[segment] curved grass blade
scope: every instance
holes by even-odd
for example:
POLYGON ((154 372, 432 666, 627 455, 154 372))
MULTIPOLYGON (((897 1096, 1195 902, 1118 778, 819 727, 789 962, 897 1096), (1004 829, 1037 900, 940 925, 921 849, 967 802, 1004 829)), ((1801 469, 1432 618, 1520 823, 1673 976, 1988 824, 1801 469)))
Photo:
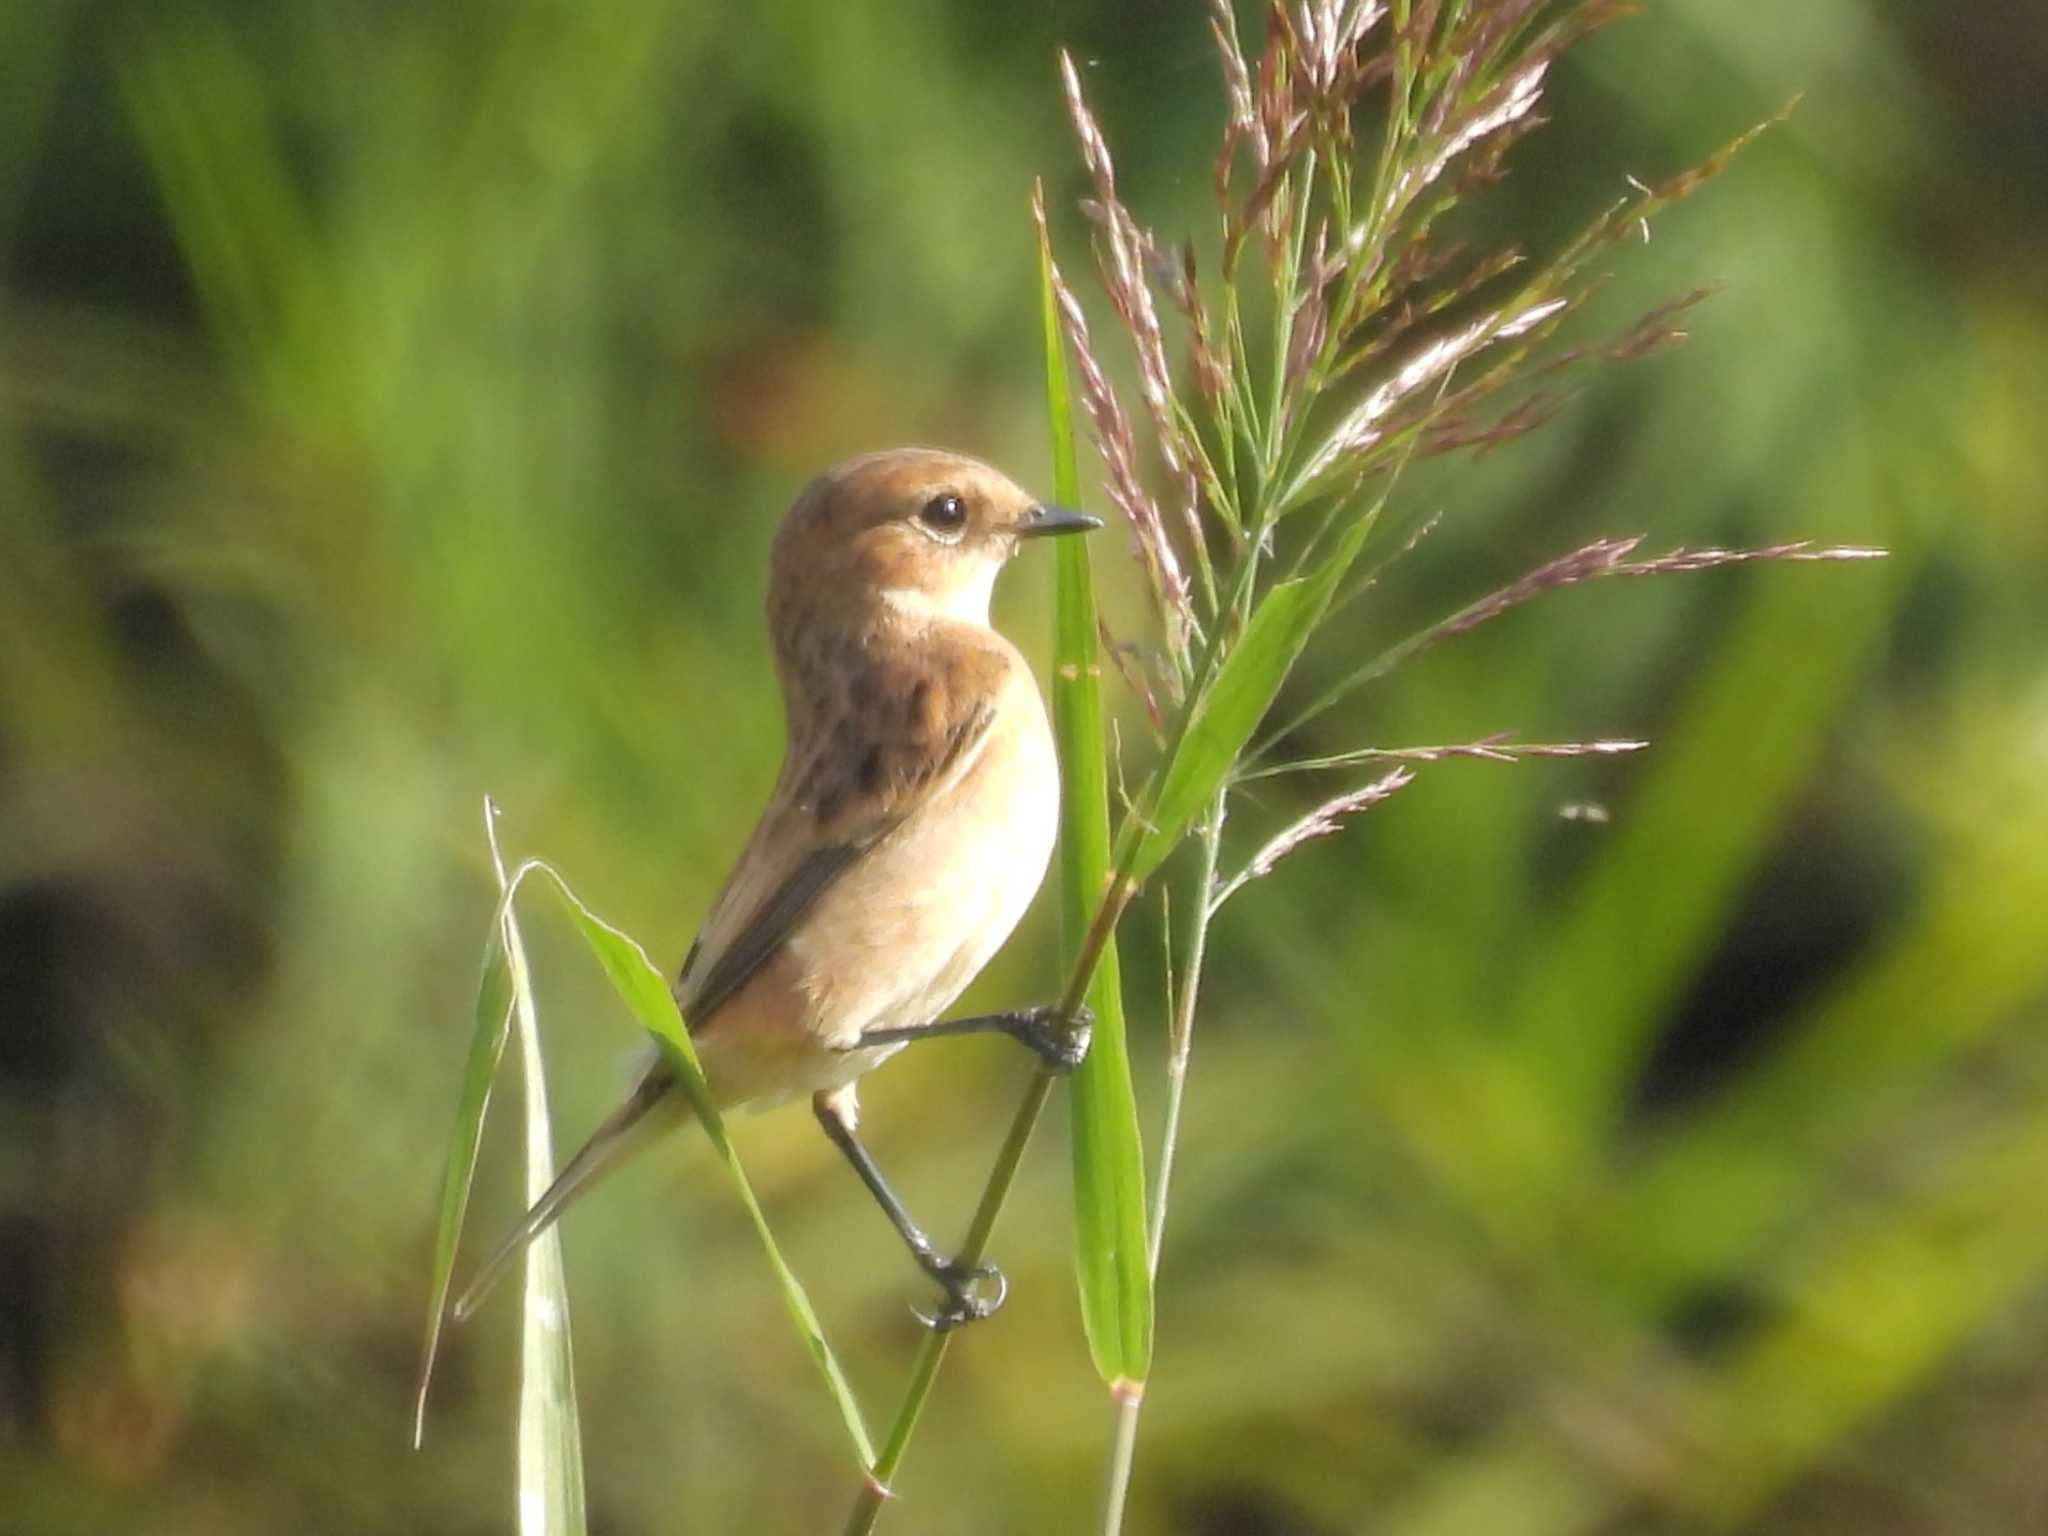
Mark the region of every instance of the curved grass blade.
MULTIPOLYGON (((1142 1384, 1149 1370, 1152 1335, 1151 1277, 1147 1260, 1144 1162, 1128 1053, 1116 946, 1107 942, 1085 996, 1096 1019, 1091 1054, 1072 1078, 1072 1136, 1079 1289, 1085 1330, 1096 1369, 1113 1389, 1128 1393, 1142 1384)), ((1110 870, 1106 735, 1102 721, 1097 617, 1087 547, 1071 538, 1057 547, 1052 715, 1064 772, 1058 880, 1063 964, 1071 971, 1110 870)), ((1076 507, 1079 494, 1072 412, 1041 193, 1036 200, 1055 500, 1076 507)))
POLYGON ((478 1150, 493 1079, 505 1048, 512 1019, 512 993, 504 961, 501 923, 494 921, 485 950, 474 1013, 474 1025, 448 1154, 443 1173, 428 1318, 415 1397, 414 1447, 421 1445, 428 1392, 451 1290, 454 1265, 477 1161, 478 1150))
MULTIPOLYGON (((518 1521, 522 1536, 582 1536, 587 1527, 579 1419, 575 1396, 572 1335, 559 1229, 551 1226, 531 1243, 526 1256, 522 1332, 520 1408, 518 1422, 518 1521)), ((551 1129, 531 976, 514 909, 504 907, 500 929, 520 1042, 526 1105, 527 1200, 544 1196, 555 1176, 551 1129)), ((505 893, 505 873, 495 834, 495 806, 487 804, 487 836, 501 895, 505 893)))
POLYGON ((1308 575, 1276 585, 1259 602, 1236 645, 1226 657, 1178 739, 1143 822, 1130 878, 1142 883, 1177 846, 1188 826, 1234 769, 1247 744, 1329 606, 1336 590, 1372 531, 1373 518, 1355 518, 1321 566, 1308 575))
POLYGON ((430 1309, 416 1406, 415 1445, 422 1434, 426 1396, 452 1284, 452 1275, 492 1081, 514 1017, 515 986, 509 976, 503 937, 518 890, 530 874, 544 874, 561 896, 575 926, 635 1019, 655 1037, 735 1186, 778 1279, 786 1307, 824 1380, 864 1471, 874 1467, 875 1451, 851 1389, 804 1289, 782 1255, 709 1093, 682 1019, 666 981, 637 942, 590 911, 555 867, 537 859, 524 861, 504 884, 486 951, 472 1039, 443 1186, 430 1309))
POLYGON ((550 879, 567 905, 572 921, 637 1021, 655 1037, 736 1188, 780 1285, 786 1308, 821 1374, 864 1471, 874 1467, 874 1448, 848 1381, 826 1339, 821 1324, 805 1290, 785 1260, 730 1141, 717 1108, 710 1097, 686 1029, 667 982, 637 942, 596 915, 578 898, 559 871, 541 861, 528 861, 514 877, 514 889, 527 871, 538 870, 550 879))

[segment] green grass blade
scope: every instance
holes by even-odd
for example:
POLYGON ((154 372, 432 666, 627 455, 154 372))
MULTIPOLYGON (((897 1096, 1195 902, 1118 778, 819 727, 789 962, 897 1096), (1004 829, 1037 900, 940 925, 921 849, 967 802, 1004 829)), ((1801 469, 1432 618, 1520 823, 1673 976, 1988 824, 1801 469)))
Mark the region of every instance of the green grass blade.
MULTIPOLYGON (((551 1226, 530 1244, 525 1262, 517 1473, 520 1536, 582 1536, 587 1529, 579 1421, 575 1396, 572 1335, 559 1227, 551 1226)), ((531 975, 514 909, 507 905, 501 919, 502 940, 520 1041, 527 1115, 527 1197, 530 1203, 545 1194, 555 1176, 550 1120, 531 975)), ((490 851, 503 895, 505 874, 492 827, 490 851)))
MULTIPOLYGON (((483 1117, 492 1104, 492 1084, 512 1030, 514 982, 506 961, 506 936, 519 934, 510 921, 512 895, 504 882, 504 864, 498 860, 498 804, 485 796, 483 803, 483 835, 492 848, 492 864, 498 868, 498 909, 483 948, 483 975, 477 976, 477 1002, 469 1035, 469 1057, 463 1066, 463 1091, 455 1103, 455 1129, 449 1140, 449 1159, 440 1172, 440 1218, 434 1232, 434 1275, 426 1312, 426 1339, 420 1349, 420 1382, 414 1391, 411 1444, 417 1451, 426 1433, 426 1391, 434 1379, 434 1358, 440 1354, 440 1328, 449 1315, 449 1292, 455 1283, 455 1256, 463 1238, 463 1218, 469 1207, 469 1192, 477 1177, 477 1149, 483 1140, 483 1117)), ((527 959, 520 951, 520 972, 527 959)))
MULTIPOLYGON (((779 1281, 787 1309, 824 1379, 864 1471, 874 1466, 874 1448, 850 1386, 806 1293, 783 1257, 713 1103, 678 1009, 663 976, 636 942, 589 910, 558 871, 541 860, 527 860, 505 882, 487 946, 472 1038, 442 1190, 430 1310, 416 1400, 415 1445, 422 1435, 426 1396, 443 1323, 490 1089, 516 1010, 531 1008, 524 956, 511 915, 518 890, 531 873, 545 874, 559 892, 577 929, 636 1020, 656 1038, 738 1192, 779 1281)), ((577 1523, 545 1529, 582 1530, 580 1451, 556 1449, 552 1467, 536 1461, 537 1484, 527 1480, 527 1413, 566 1415, 568 1435, 575 1436, 571 1362, 558 1245, 551 1233, 537 1240, 528 1264, 526 1363, 522 1387, 521 1450, 522 1527, 534 1500, 573 1492, 577 1523), (536 1323, 551 1313, 563 1323, 555 1344, 536 1323)), ((538 1046, 529 1046, 529 1199, 537 1198, 553 1175, 540 1161, 547 1156, 546 1109, 539 1097, 538 1046)), ((531 1033, 522 1013, 522 1041, 531 1033)))
POLYGON ((277 338, 307 316, 300 311, 326 298, 326 267, 309 208, 283 151, 276 92, 231 27, 195 8, 164 8, 124 35, 115 50, 118 79, 141 146, 150 157, 198 295, 231 365, 266 385, 286 383, 280 360, 292 354, 277 338))
POLYGON ((1372 529, 1373 518, 1356 518, 1322 565, 1310 574, 1275 586, 1260 600, 1235 647, 1227 655, 1177 741, 1147 815, 1133 864, 1132 879, 1143 882, 1174 849, 1190 824, 1235 767, 1251 735, 1265 715, 1372 529))
POLYGON ((415 1396, 414 1446, 422 1442, 427 1397, 450 1293, 455 1260, 473 1179, 492 1083, 508 1037, 512 1015, 510 983, 505 970, 499 924, 494 923, 486 948, 474 1013, 474 1026, 448 1154, 443 1173, 429 1311, 415 1396))
POLYGON ((637 1021, 656 1038, 731 1178, 778 1279, 787 1310, 820 1371, 864 1470, 873 1467, 876 1453, 847 1379, 831 1349, 805 1290, 785 1260, 735 1152, 715 1104, 711 1100, 683 1021, 667 982, 637 942, 596 915, 579 899, 559 872, 541 861, 529 861, 514 878, 514 887, 530 869, 546 874, 564 899, 573 922, 637 1021))
MULTIPOLYGON (((1112 1385, 1143 1382, 1149 1369, 1152 1335, 1152 1293, 1147 1255, 1143 1156, 1129 1059, 1116 948, 1113 939, 1105 946, 1086 995, 1096 1020, 1092 1052, 1072 1080, 1072 1134, 1079 1287, 1085 1328, 1096 1370, 1112 1385)), ((1108 876, 1110 856, 1106 741, 1102 718, 1097 620, 1088 550, 1081 539, 1067 539, 1057 545, 1053 715, 1064 779, 1058 873, 1063 962, 1071 970, 1108 876)), ((1079 505, 1072 410, 1041 203, 1039 245, 1055 499, 1065 506, 1079 505)))

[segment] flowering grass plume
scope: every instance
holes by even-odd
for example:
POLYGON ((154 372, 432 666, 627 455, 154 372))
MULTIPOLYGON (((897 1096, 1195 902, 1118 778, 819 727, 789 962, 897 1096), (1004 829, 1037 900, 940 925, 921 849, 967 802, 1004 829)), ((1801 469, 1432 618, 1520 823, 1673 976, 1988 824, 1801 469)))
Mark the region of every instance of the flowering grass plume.
MULTIPOLYGON (((1158 627, 1154 647, 1102 641, 1145 710, 1158 756, 1109 775, 1129 787, 1108 862, 1067 998, 1078 1001, 1122 911, 1173 852, 1192 841, 1195 900, 1168 958, 1164 1122, 1145 1179, 1076 1166, 1076 1182, 1142 1203, 1149 1271, 1117 1259, 1117 1283, 1141 1288, 1123 1309, 1085 1279, 1083 1315, 1116 1413, 1101 1530, 1119 1530, 1150 1358, 1150 1289, 1163 1235, 1209 924, 1221 904, 1311 841, 1334 835, 1441 763, 1622 755, 1645 745, 1630 738, 1529 744, 1498 733, 1453 746, 1354 745, 1307 758, 1283 755, 1293 732, 1416 655, 1549 593, 1600 577, 1668 575, 1748 562, 1859 560, 1880 552, 1788 542, 1752 549, 1684 549, 1640 559, 1641 534, 1599 539, 1544 564, 1358 665, 1281 727, 1268 722, 1282 687, 1336 610, 1359 600, 1435 523, 1366 561, 1404 469, 1418 459, 1495 450, 1555 416, 1579 368, 1648 358, 1683 336, 1679 323, 1709 290, 1700 287, 1655 306, 1612 335, 1561 339, 1599 279, 1593 263, 1642 237, 1658 215, 1711 180, 1766 123, 1660 183, 1638 183, 1554 252, 1478 248, 1443 234, 1445 215, 1501 178, 1512 147, 1541 124, 1547 82, 1560 55, 1631 7, 1614 0, 1270 0, 1261 9, 1263 45, 1248 52, 1229 0, 1212 0, 1208 18, 1227 115, 1211 174, 1217 218, 1207 266, 1194 239, 1162 239, 1132 209, 1072 58, 1060 58, 1061 79, 1090 187, 1080 206, 1112 328, 1099 328, 1051 254, 1045 204, 1036 198, 1049 326, 1063 336, 1110 500, 1123 515, 1158 627), (1250 780, 1309 773, 1364 773, 1241 855, 1225 845, 1226 823, 1250 780), (1110 1372, 1098 1331, 1114 1315, 1146 1319, 1144 1367, 1110 1372), (1112 330, 1126 353, 1136 401, 1121 396, 1101 341, 1112 330)), ((922 1353, 880 1470, 893 1473, 938 1369, 938 1348, 922 1353)), ((1021 1109, 972 1231, 989 1229, 1043 1095, 1021 1109)), ((1056 457, 1069 464, 1066 371, 1053 362, 1056 457)), ((870 1480, 847 1531, 871 1530, 881 1505, 880 1480, 870 1480)), ((1121 1027, 1084 1070, 1127 1072, 1121 1027)), ((1112 1264, 1082 1241, 1081 1268, 1102 1277, 1112 1264)))
MULTIPOLYGON (((1539 125, 1547 77, 1562 53, 1630 8, 1607 0, 1298 0, 1264 7, 1264 49, 1249 57, 1229 4, 1213 0, 1209 19, 1228 116, 1213 169, 1220 271, 1205 277, 1191 239, 1169 245, 1137 218, 1120 194, 1112 154, 1069 57, 1060 59, 1064 88, 1092 191, 1080 209, 1092 229, 1096 275, 1129 351, 1142 409, 1124 407, 1077 296, 1056 267, 1053 287, 1112 501, 1125 513, 1163 638, 1146 680, 1135 647, 1117 647, 1118 664, 1171 749, 1174 733, 1159 700, 1178 703, 1183 726, 1201 716, 1238 640, 1269 596, 1305 581, 1319 590, 1262 702, 1266 703, 1333 608, 1353 601, 1378 574, 1345 586, 1403 468, 1418 458, 1494 449, 1550 420, 1563 403, 1566 375, 1590 363, 1638 361, 1683 338, 1678 322, 1712 290, 1701 287, 1658 304, 1611 336, 1560 343, 1559 331, 1600 280, 1591 265, 1718 174, 1766 122, 1656 185, 1641 182, 1543 260, 1510 243, 1487 251, 1440 235, 1443 215, 1501 177, 1509 150, 1539 125)), ((1882 552, 1789 542, 1752 549, 1699 549, 1634 560, 1642 534, 1602 539, 1550 561, 1362 664, 1258 747, 1236 749, 1273 768, 1272 744, 1411 657, 1545 593, 1601 576, 1674 574, 1745 562, 1856 560, 1882 552)))

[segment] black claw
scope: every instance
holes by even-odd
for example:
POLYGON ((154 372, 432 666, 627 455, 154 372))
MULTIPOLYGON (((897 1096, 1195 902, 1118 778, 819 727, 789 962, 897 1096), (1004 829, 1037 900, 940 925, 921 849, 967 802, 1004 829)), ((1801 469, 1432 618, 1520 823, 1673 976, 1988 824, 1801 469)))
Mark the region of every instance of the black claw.
POLYGON ((1022 1016, 1023 1022, 1016 1037, 1039 1056, 1046 1070, 1058 1075, 1068 1075, 1085 1060, 1091 1043, 1094 1014, 1085 1005, 1068 1015, 1053 1004, 1029 1009, 1022 1016))
POLYGON ((943 1302, 929 1315, 912 1306, 911 1311, 923 1325, 935 1332, 947 1332, 966 1323, 986 1319, 1002 1306, 1007 1296, 1007 1280, 998 1267, 988 1262, 967 1266, 955 1259, 926 1265, 927 1271, 946 1293, 943 1302), (993 1282, 994 1294, 987 1297, 978 1293, 983 1282, 993 1282))

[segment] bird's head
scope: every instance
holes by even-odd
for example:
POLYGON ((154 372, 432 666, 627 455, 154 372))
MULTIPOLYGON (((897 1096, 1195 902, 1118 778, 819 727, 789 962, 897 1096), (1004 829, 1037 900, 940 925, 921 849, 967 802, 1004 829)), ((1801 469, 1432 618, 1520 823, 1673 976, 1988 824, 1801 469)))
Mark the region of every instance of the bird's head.
POLYGON ((776 616, 845 608, 915 618, 943 617, 986 625, 995 574, 1024 539, 1100 527, 1094 517, 1043 505, 997 470, 974 459, 934 449, 912 448, 871 454, 842 463, 818 478, 795 500, 777 535, 772 566, 770 604, 776 616))

